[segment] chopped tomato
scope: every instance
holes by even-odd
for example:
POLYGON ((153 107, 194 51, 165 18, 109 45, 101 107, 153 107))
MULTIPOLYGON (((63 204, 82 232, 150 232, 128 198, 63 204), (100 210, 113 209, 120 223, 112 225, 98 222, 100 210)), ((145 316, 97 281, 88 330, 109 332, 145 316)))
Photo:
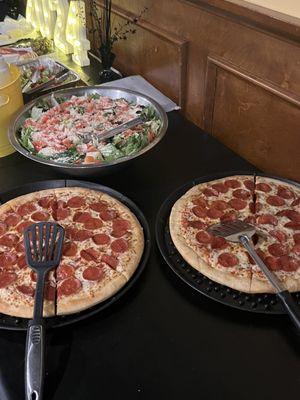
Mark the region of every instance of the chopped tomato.
POLYGON ((69 139, 67 138, 62 141, 63 145, 65 145, 69 150, 69 148, 74 146, 73 142, 69 139))
POLYGON ((35 151, 39 151, 43 148, 48 146, 47 145, 45 142, 41 141, 33 141, 33 143, 32 143, 34 147, 37 150, 35 151))

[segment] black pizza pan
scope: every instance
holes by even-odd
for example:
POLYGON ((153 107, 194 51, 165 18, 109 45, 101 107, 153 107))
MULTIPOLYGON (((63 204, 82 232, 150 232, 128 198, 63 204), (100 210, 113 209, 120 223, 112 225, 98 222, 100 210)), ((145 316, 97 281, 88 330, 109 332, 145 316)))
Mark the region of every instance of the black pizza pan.
MULTIPOLYGON (((58 316, 50 317, 45 319, 47 328, 56 328, 66 326, 80 321, 105 310, 116 302, 134 285, 146 266, 150 254, 151 240, 150 231, 147 220, 135 203, 120 193, 108 187, 89 182, 77 180, 47 180, 23 185, 5 192, 0 192, 0 205, 12 199, 25 194, 46 189, 69 187, 81 187, 103 192, 117 199, 129 208, 138 219, 143 229, 145 244, 143 254, 140 262, 135 272, 128 282, 114 295, 108 299, 98 304, 83 311, 63 316, 58 316)), ((17 318, 0 313, 0 329, 13 330, 26 330, 29 319, 24 318, 17 318)))
MULTIPOLYGON (((296 186, 300 189, 300 184, 292 181, 264 174, 241 171, 232 171, 232 172, 210 175, 194 179, 174 191, 165 201, 162 205, 158 213, 156 221, 156 240, 160 251, 164 259, 173 272, 182 280, 193 289, 205 296, 222 304, 245 311, 269 314, 285 314, 283 307, 275 294, 250 294, 238 291, 221 284, 215 282, 199 272, 186 262, 176 248, 171 238, 169 227, 169 217, 174 203, 195 185, 202 183, 235 175, 255 175, 275 179, 283 183, 288 183, 296 186)), ((300 291, 292 294, 296 302, 300 307, 300 291)))

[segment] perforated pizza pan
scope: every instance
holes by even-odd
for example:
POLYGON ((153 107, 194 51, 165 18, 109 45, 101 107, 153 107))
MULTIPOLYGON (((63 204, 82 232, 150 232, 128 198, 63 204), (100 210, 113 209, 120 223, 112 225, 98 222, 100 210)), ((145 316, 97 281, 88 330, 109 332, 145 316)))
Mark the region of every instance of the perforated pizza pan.
MULTIPOLYGON (((165 261, 175 274, 193 289, 211 299, 228 306, 247 311, 270 314, 284 314, 285 312, 280 302, 275 294, 250 294, 241 292, 215 282, 199 272, 188 264, 177 250, 171 238, 169 227, 169 218, 171 210, 175 202, 191 188, 198 184, 218 179, 235 175, 255 175, 254 172, 236 171, 226 173, 211 175, 194 179, 179 188, 168 197, 162 205, 158 213, 156 221, 156 240, 160 251, 165 261)), ((255 173, 256 175, 276 179, 283 183, 288 183, 300 187, 298 183, 288 180, 268 175, 255 173)), ((292 295, 300 307, 300 291, 292 294, 292 295)))
MULTIPOLYGON (((62 316, 56 316, 45 319, 47 328, 56 328, 61 327, 75 323, 103 311, 112 305, 118 300, 134 285, 144 269, 150 254, 151 240, 149 227, 146 219, 138 207, 129 199, 118 192, 112 189, 102 185, 84 181, 74 180, 47 180, 24 185, 5 192, 0 193, 0 205, 12 199, 25 194, 46 189, 68 187, 82 187, 106 193, 115 198, 127 206, 135 215, 143 228, 145 241, 144 251, 138 267, 134 274, 126 284, 113 296, 105 301, 78 313, 62 316)), ((26 330, 29 320, 25 318, 19 318, 13 317, 0 313, 0 329, 13 330, 26 330)))

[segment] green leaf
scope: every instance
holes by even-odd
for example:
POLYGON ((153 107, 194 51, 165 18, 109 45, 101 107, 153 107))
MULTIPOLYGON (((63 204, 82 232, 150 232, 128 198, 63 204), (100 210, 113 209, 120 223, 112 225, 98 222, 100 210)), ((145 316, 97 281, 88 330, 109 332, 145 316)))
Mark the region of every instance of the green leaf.
POLYGON ((33 128, 31 127, 26 127, 28 128, 23 128, 21 131, 21 133, 19 141, 21 145, 31 153, 35 153, 35 149, 32 143, 31 139, 31 135, 33 131, 33 128))

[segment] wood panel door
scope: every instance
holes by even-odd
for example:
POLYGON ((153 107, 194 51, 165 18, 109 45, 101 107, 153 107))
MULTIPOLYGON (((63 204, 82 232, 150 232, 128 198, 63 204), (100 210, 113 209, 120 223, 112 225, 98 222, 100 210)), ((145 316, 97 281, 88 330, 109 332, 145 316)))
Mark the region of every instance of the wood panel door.
POLYGON ((288 92, 281 87, 277 87, 270 82, 258 78, 223 60, 212 57, 208 59, 206 92, 205 127, 210 133, 229 147, 266 172, 300 181, 300 98, 288 92))

